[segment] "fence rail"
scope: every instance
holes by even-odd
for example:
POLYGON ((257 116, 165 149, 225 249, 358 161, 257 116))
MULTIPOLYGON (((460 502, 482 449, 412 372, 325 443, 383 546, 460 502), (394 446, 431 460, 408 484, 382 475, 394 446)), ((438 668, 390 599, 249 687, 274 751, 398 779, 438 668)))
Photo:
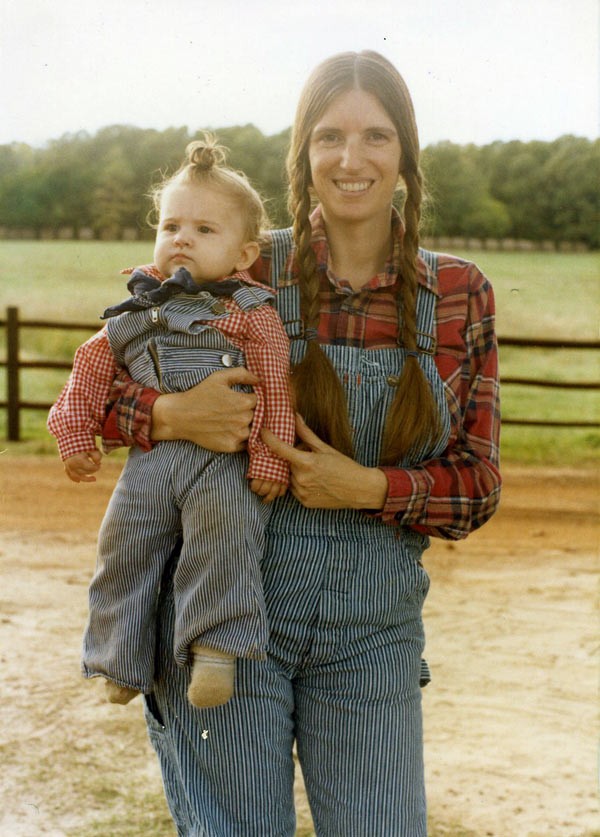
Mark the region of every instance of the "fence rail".
MULTIPOLYGON (((6 367, 6 400, 0 400, 0 409, 7 409, 7 441, 20 441, 20 414, 22 410, 34 410, 47 411, 52 405, 48 402, 25 401, 20 396, 20 371, 24 369, 71 369, 71 363, 47 359, 25 360, 20 358, 21 344, 21 330, 26 329, 57 329, 92 333, 98 330, 98 324, 30 319, 20 319, 18 307, 7 307, 5 319, 0 319, 0 328, 6 329, 6 360, 0 360, 0 367, 6 367)), ((600 349, 600 341, 582 341, 520 338, 516 337, 499 337, 499 347, 566 349, 600 349)), ((600 390, 600 382, 571 382, 509 376, 501 378, 503 384, 571 390, 600 390)), ((554 427, 595 428, 599 426, 597 422, 554 419, 514 418, 503 417, 502 422, 507 425, 554 427)))

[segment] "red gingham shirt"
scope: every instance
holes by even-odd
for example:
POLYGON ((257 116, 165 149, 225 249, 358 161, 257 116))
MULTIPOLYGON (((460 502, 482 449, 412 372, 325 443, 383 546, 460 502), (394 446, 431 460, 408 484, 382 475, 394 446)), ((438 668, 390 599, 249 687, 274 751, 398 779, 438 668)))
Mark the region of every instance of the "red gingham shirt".
MULTIPOLYGON (((380 516, 385 522, 413 528, 423 533, 448 539, 460 539, 486 522, 496 510, 500 495, 501 478, 498 470, 500 422, 498 384, 497 347, 494 326, 494 297, 490 283, 474 264, 450 255, 438 254, 438 272, 436 277, 422 260, 419 265, 419 282, 437 294, 435 363, 445 386, 451 420, 451 432, 447 448, 442 456, 409 468, 383 467, 388 483, 387 499, 380 516)), ((397 346, 398 326, 395 286, 398 279, 399 254, 403 235, 403 227, 397 214, 393 218, 394 247, 385 269, 356 293, 342 280, 337 279, 328 268, 328 242, 319 209, 313 215, 313 242, 321 277, 321 314, 319 326, 319 342, 376 349, 397 346)), ((120 379, 112 392, 112 401, 119 399, 105 427, 105 444, 114 445, 135 443, 150 446, 151 412, 157 393, 137 387, 128 380, 120 379)), ((270 254, 265 251, 250 270, 255 279, 270 283, 270 254)), ((297 276, 292 252, 282 281, 297 282, 297 276)))
MULTIPOLYGON (((260 440, 260 429, 265 426, 290 445, 295 442, 295 418, 289 394, 289 342, 276 310, 269 303, 244 312, 231 297, 222 297, 230 316, 210 323, 236 346, 244 351, 247 367, 260 381, 255 390, 257 401, 248 446, 250 461, 247 477, 268 480, 287 485, 289 481, 289 465, 277 456, 260 440)), ((77 349, 71 375, 61 394, 49 414, 48 428, 57 438, 60 455, 64 459, 76 453, 93 450, 95 446, 95 436, 102 433, 106 408, 113 381, 120 371, 113 356, 105 328, 77 349)), ((248 284, 264 286, 243 272, 233 275, 248 284)), ((147 273, 159 279, 164 279, 152 265, 141 268, 147 273)))

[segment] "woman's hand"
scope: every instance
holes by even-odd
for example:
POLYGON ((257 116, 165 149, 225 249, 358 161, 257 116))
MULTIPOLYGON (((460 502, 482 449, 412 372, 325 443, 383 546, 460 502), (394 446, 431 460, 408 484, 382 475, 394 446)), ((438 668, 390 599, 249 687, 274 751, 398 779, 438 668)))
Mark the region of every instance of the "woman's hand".
POLYGON ((363 466, 326 444, 310 430, 301 417, 296 415, 296 431, 303 444, 303 448, 295 448, 283 442, 267 429, 262 430, 261 435, 263 440, 275 454, 289 462, 291 470, 290 490, 299 502, 309 508, 334 508, 379 509, 383 508, 387 495, 388 484, 384 473, 380 469, 363 466))
POLYGON ((182 439, 190 441, 214 452, 231 453, 245 449, 257 400, 255 393, 241 392, 232 388, 238 384, 254 386, 259 382, 244 366, 216 371, 188 391, 162 395, 154 403, 152 415, 152 440, 182 439))

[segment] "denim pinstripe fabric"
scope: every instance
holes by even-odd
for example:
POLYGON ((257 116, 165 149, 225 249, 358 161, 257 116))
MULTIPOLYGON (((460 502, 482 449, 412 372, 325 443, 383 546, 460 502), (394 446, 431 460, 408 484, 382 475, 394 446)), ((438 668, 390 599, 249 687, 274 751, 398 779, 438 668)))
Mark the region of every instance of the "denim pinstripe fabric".
MULTIPOLYGON (((261 570, 271 634, 266 661, 238 660, 236 695, 228 705, 212 710, 195 710, 185 702, 186 674, 174 665, 169 653, 174 613, 167 583, 160 606, 161 636, 155 692, 145 704, 150 737, 161 761, 166 794, 180 835, 191 837, 291 837, 294 833, 292 747, 296 740, 317 834, 326 837, 415 837, 426 834, 419 677, 424 638, 421 613, 429 582, 420 560, 428 539, 409 530, 399 532, 362 513, 353 511, 306 510, 289 495, 274 503, 261 570)), ((324 346, 348 390, 359 461, 369 465, 377 463, 382 421, 393 392, 386 378, 400 372, 405 356, 404 349, 367 351, 341 346, 324 346)), ((430 450, 415 452, 414 461, 441 453, 447 441, 449 418, 442 384, 430 355, 419 356, 443 414, 444 432, 430 450)), ((281 288, 278 300, 283 320, 295 329, 298 319, 296 288, 281 288)), ((419 330, 431 334, 434 300, 425 289, 419 296, 419 330)), ((303 341, 293 341, 292 352, 298 356, 303 350, 303 341)))
POLYGON ((110 320, 106 324, 107 334, 114 356, 120 364, 127 367, 132 377, 141 384, 168 392, 182 391, 198 383, 214 371, 223 368, 223 354, 229 354, 228 365, 244 365, 243 353, 236 347, 217 329, 198 322, 199 317, 207 321, 220 319, 221 315, 215 314, 204 301, 195 297, 184 296, 170 300, 158 309, 149 309, 127 313, 110 320))
MULTIPOLYGON (((97 569, 89 590, 90 617, 83 640, 82 670, 86 677, 105 676, 120 684, 149 693, 153 686, 156 638, 156 603, 163 570, 182 530, 187 534, 174 580, 177 617, 171 650, 179 666, 187 663, 191 641, 239 656, 263 658, 269 636, 259 564, 264 548, 264 529, 269 509, 247 488, 248 455, 218 455, 187 442, 164 442, 145 453, 133 448, 109 504, 99 535, 97 569)), ((219 367, 244 364, 244 354, 213 328, 197 329, 198 305, 192 307, 175 298, 160 309, 161 328, 156 328, 150 310, 129 313, 108 322, 107 329, 115 354, 129 364, 137 382, 172 392, 190 388, 219 367), (147 349, 150 328, 162 337, 147 349), (173 321, 182 331, 170 332, 173 321)), ((255 307, 261 295, 252 294, 244 300, 246 307, 255 307)))
POLYGON ((240 656, 264 657, 268 632, 259 563, 264 547, 264 528, 268 510, 246 485, 247 458, 244 454, 216 455, 187 442, 163 442, 147 454, 133 448, 112 497, 100 531, 97 570, 89 590, 90 619, 85 633, 82 664, 85 676, 106 675, 116 682, 147 692, 151 691, 154 674, 155 625, 156 603, 162 572, 183 528, 186 535, 174 582, 178 617, 170 651, 181 666, 187 662, 189 645, 193 641, 240 656), (246 522, 243 528, 234 523, 237 515, 246 522), (155 501, 148 505, 149 494, 155 501))

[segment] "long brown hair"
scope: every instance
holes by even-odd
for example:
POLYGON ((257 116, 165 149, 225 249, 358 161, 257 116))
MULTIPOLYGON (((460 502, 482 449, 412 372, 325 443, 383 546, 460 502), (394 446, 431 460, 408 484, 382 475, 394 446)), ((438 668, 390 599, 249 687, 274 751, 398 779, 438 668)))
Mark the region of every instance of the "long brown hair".
POLYGON ((341 53, 325 60, 313 71, 304 88, 298 104, 287 161, 289 200, 300 279, 300 300, 305 332, 309 337, 305 356, 294 370, 292 377, 298 408, 309 425, 319 436, 344 453, 352 455, 352 437, 343 390, 336 372, 315 338, 319 323, 319 283, 314 252, 311 245, 310 192, 312 181, 309 159, 309 149, 312 131, 320 117, 337 96, 351 89, 359 89, 376 97, 394 124, 400 141, 401 157, 399 176, 405 187, 403 214, 405 230, 400 260, 398 309, 399 313, 399 341, 408 352, 402 372, 397 381, 395 397, 387 415, 382 445, 381 464, 394 464, 410 451, 432 439, 439 428, 439 413, 429 385, 418 361, 416 318, 418 237, 423 187, 423 179, 419 164, 419 140, 412 101, 404 80, 392 64, 375 51, 341 53))

